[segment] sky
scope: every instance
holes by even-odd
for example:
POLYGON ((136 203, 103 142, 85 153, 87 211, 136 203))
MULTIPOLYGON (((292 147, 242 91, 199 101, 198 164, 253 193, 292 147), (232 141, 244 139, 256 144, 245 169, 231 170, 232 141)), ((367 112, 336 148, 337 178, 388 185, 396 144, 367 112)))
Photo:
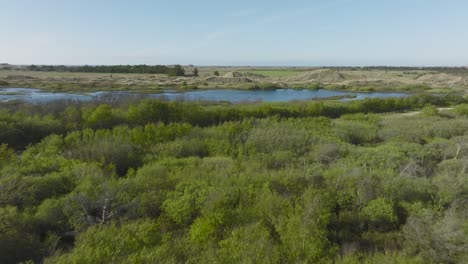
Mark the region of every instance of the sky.
POLYGON ((0 63, 21 64, 109 65, 116 64, 178 64, 242 66, 413 66, 468 66, 468 0, 281 0, 238 0, 234 1, 216 0, 78 0, 0 0, 0 63))

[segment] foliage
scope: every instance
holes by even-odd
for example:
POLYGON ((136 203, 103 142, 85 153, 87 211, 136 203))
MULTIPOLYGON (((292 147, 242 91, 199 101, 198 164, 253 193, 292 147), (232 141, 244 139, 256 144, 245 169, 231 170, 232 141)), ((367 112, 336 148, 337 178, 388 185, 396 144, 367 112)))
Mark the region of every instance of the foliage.
POLYGON ((435 116, 439 115, 439 111, 436 107, 432 105, 428 105, 421 109, 421 114, 428 116, 435 116))
MULTIPOLYGON (((152 66, 148 65, 118 65, 106 66, 102 65, 96 66, 91 66, 87 65, 83 66, 75 66, 53 65, 31 65, 27 67, 27 70, 32 71, 58 72, 79 72, 102 73, 134 73, 157 74, 173 74, 173 70, 169 67, 162 65, 156 65, 152 66)), ((180 67, 176 72, 180 73, 180 67)), ((175 76, 181 76, 180 74, 175 76)))
POLYGON ((169 76, 185 76, 185 72, 184 68, 180 65, 175 65, 174 67, 170 68, 167 69, 166 72, 168 75, 169 76))
POLYGON ((2 103, 0 109, 0 263, 34 262, 39 263, 342 263, 467 263, 468 135, 468 121, 463 104, 454 107, 455 114, 437 114, 433 106, 445 106, 455 102, 453 98, 420 96, 397 99, 374 99, 344 102, 312 102, 241 104, 236 105, 193 102, 169 102, 149 99, 123 102, 69 103, 40 105, 2 103), (384 114, 425 107, 420 115, 384 114))

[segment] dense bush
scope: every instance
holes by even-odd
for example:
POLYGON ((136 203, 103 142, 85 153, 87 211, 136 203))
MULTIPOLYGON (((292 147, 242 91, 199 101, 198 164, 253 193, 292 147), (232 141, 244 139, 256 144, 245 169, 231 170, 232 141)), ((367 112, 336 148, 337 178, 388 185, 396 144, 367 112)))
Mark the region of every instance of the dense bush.
POLYGON ((230 105, 145 100, 128 103, 97 103, 42 105, 1 104, 0 116, 0 263, 15 263, 29 260, 38 263, 362 263, 467 263, 468 231, 466 227, 468 207, 468 119, 463 103, 448 114, 435 106, 446 106, 461 99, 422 96, 399 99, 375 99, 347 102, 313 102, 249 104, 230 105), (407 115, 393 112, 422 108, 421 114, 407 115))

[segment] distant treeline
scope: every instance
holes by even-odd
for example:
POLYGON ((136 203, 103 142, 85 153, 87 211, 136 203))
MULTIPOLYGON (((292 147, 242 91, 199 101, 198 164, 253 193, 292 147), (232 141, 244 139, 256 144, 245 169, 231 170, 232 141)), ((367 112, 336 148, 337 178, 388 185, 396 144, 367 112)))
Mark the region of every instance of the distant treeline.
POLYGON ((31 71, 58 72, 78 72, 101 73, 132 73, 155 74, 166 74, 170 76, 185 76, 185 72, 182 66, 176 64, 174 67, 170 67, 163 65, 112 65, 106 66, 102 65, 94 66, 87 65, 81 66, 50 65, 31 65, 26 68, 31 71))

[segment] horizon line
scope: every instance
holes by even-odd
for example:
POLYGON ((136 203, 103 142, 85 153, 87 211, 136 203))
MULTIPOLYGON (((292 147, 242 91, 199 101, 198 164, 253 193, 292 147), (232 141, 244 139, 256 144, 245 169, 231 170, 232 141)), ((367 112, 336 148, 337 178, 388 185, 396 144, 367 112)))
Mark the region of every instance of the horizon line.
POLYGON ((180 64, 176 63, 166 64, 144 64, 146 63, 138 64, 34 64, 36 63, 28 64, 12 64, 4 62, 0 62, 0 65, 17 66, 62 66, 68 67, 85 66, 136 66, 140 65, 153 66, 171 66, 178 65, 190 67, 245 67, 249 68, 253 67, 272 68, 340 68, 338 67, 347 68, 356 68, 377 67, 400 68, 406 67, 409 68, 436 68, 440 67, 453 68, 468 68, 468 65, 435 65, 437 64, 429 65, 397 65, 391 64, 387 65, 381 64, 383 65, 374 64, 376 65, 260 65, 234 65, 198 64, 180 64))

